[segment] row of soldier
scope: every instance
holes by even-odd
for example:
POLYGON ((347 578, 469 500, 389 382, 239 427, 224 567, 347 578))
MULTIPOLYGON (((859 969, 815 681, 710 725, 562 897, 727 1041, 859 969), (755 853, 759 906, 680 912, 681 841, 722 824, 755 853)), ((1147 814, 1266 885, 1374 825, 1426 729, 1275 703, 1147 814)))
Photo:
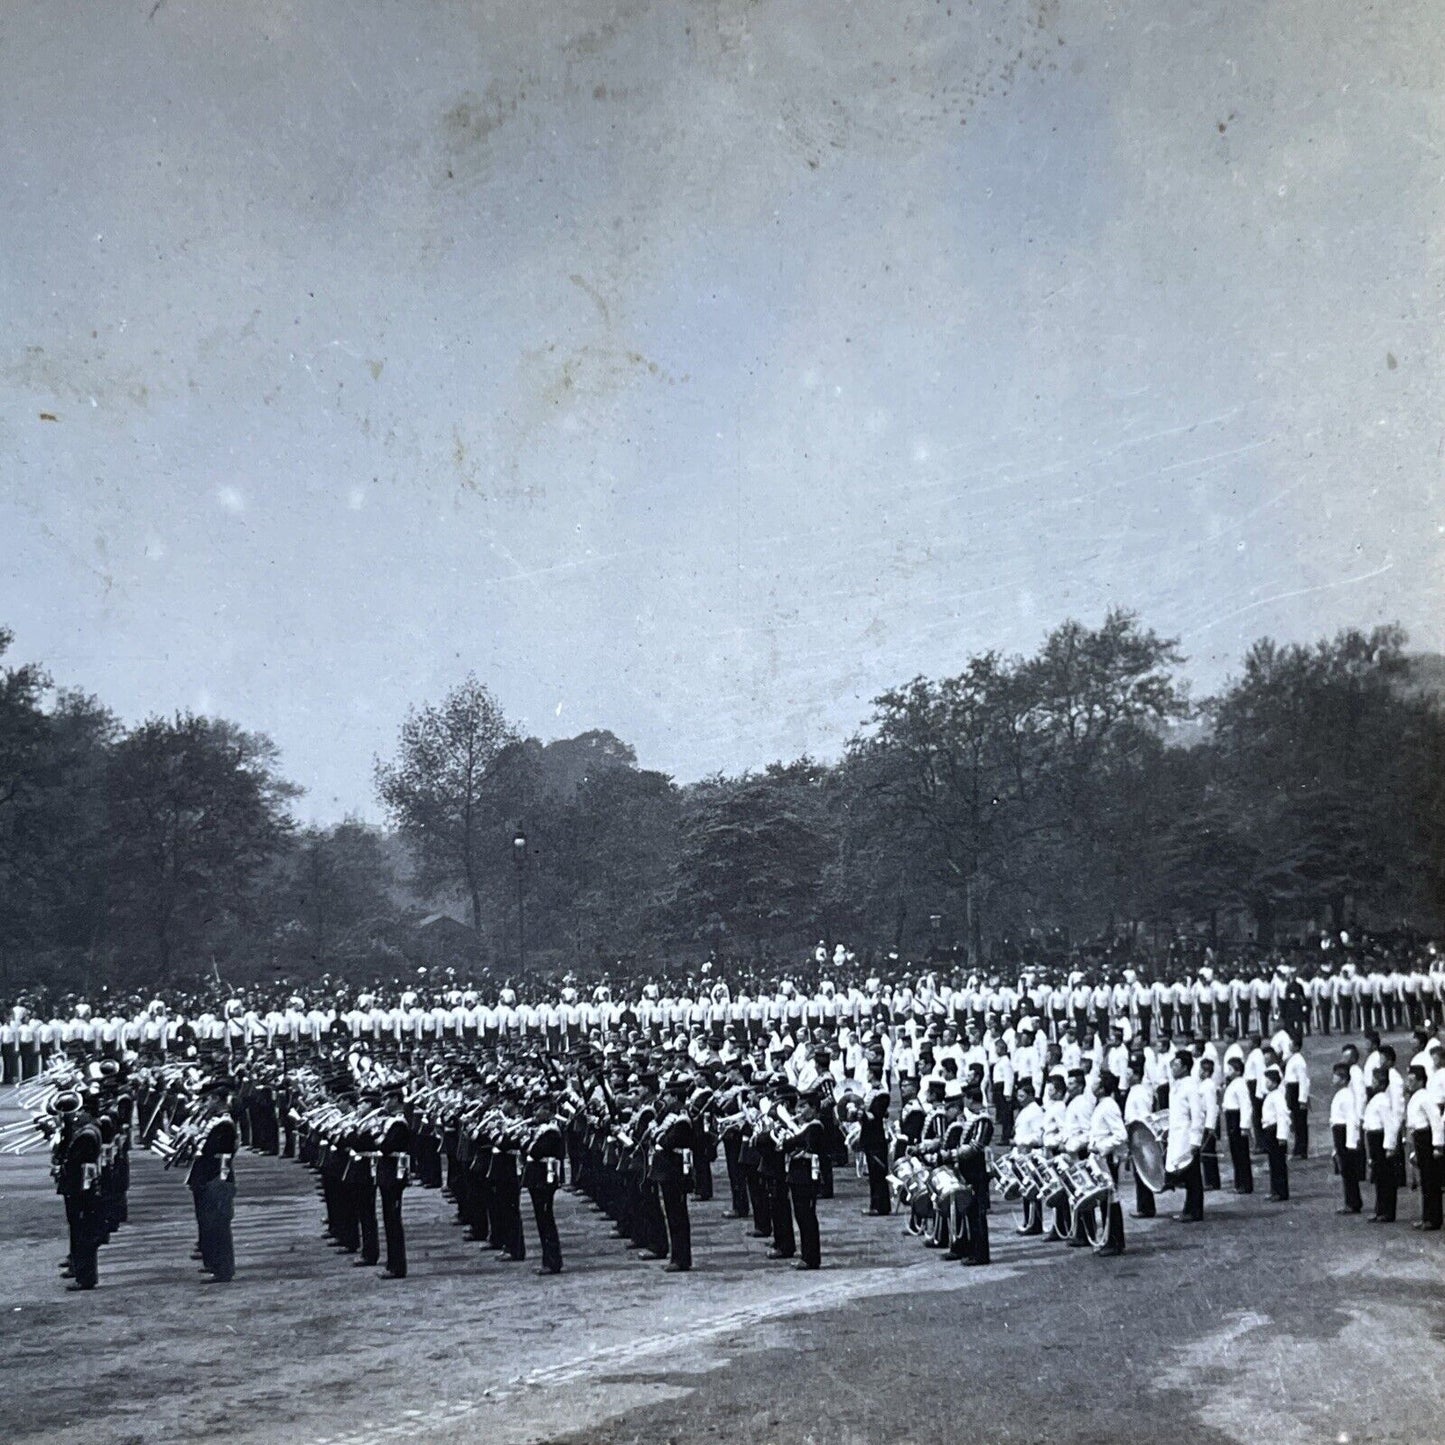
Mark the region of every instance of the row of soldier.
POLYGON ((8 1007, 0 1019, 0 1082, 15 1083, 35 1076, 67 1048, 78 1045, 116 1055, 128 1049, 178 1054, 219 1044, 235 1054, 251 1047, 321 1042, 339 1033, 379 1045, 546 1041, 550 1046, 635 1028, 650 1036, 733 1027, 751 1041, 779 1030, 874 1028, 897 1035, 944 1023, 961 1031, 967 1023, 1029 1012, 1055 1041, 1071 1025, 1080 1039, 1118 1024, 1130 1041, 1186 1032, 1215 1040, 1227 1032, 1269 1034, 1281 1026, 1301 1035, 1436 1025, 1445 1020, 1445 961, 1429 950, 1407 959, 1282 964, 1254 970, 1208 965, 1171 981, 1127 967, 1118 972, 1034 968, 1013 979, 972 975, 954 982, 927 972, 873 977, 849 984, 824 980, 812 991, 781 980, 765 987, 696 976, 681 988, 658 982, 600 984, 588 992, 569 982, 550 992, 504 987, 490 991, 452 980, 350 993, 327 986, 323 995, 204 997, 92 1006, 83 1000, 23 1000, 8 1007))

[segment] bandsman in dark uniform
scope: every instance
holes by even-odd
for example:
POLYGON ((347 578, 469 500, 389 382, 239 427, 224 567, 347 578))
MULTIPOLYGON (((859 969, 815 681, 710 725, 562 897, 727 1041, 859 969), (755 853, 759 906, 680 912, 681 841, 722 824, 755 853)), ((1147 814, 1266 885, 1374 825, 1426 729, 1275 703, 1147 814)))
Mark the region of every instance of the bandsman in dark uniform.
POLYGON ((781 1141, 787 1164, 788 1186, 797 1227, 797 1242, 800 1258, 795 1268, 815 1271, 821 1264, 820 1232, 816 1208, 822 1174, 823 1155, 827 1146, 826 1131, 818 1111, 827 1090, 822 1080, 818 1080, 798 1095, 796 1128, 781 1141))
POLYGON ((991 1262, 987 1217, 988 1198, 987 1150, 992 1141, 994 1125, 984 1110, 982 1090, 970 1084, 963 1091, 962 1139, 954 1157, 954 1168, 970 1191, 963 1215, 964 1241, 956 1252, 965 1265, 984 1266, 991 1262))
POLYGON ((363 1112, 351 1134, 343 1179, 350 1196, 350 1209, 358 1222, 359 1254, 352 1266, 375 1268, 379 1263, 380 1249, 377 1219, 377 1170, 380 1157, 379 1120, 381 1096, 378 1089, 363 1089, 360 1096, 363 1112))
POLYGON ((860 1129, 859 1142, 864 1157, 869 1187, 869 1204, 865 1214, 883 1217, 891 1213, 891 1197, 887 1179, 889 1169, 887 1119, 890 1101, 889 1090, 883 1085, 881 1063, 870 1065, 870 1081, 859 1118, 860 1129))
POLYGON ((522 1182, 530 1195, 540 1243, 542 1262, 536 1274, 544 1276, 560 1274, 563 1267, 560 1240, 554 1213, 554 1199, 563 1175, 564 1140, 551 1099, 544 1095, 535 1100, 531 1131, 522 1151, 522 1182))
POLYGON ((692 1266, 690 1227, 686 1194, 691 1178, 694 1141, 693 1122, 684 1105, 689 1084, 684 1076, 674 1074, 666 1082, 662 1100, 663 1107, 654 1131, 649 1170, 658 1192, 666 1225, 669 1262, 664 1271, 670 1273, 687 1272, 692 1266))
POLYGON ((69 1240, 67 1291, 93 1290, 98 1282, 98 1253, 104 1228, 101 1183, 102 1140, 99 1127, 77 1092, 61 1093, 54 1104, 61 1128, 55 1149, 57 1189, 65 1203, 69 1240))
POLYGON ((772 1247, 766 1252, 769 1259, 789 1259, 795 1257, 797 1248, 789 1188, 787 1161, 781 1142, 785 1124, 778 1114, 796 1104, 796 1093, 781 1075, 770 1083, 767 1113, 761 1111, 754 1132, 754 1144, 759 1157, 759 1172, 766 1192, 767 1208, 771 1224, 772 1247))
POLYGON ((730 1208, 722 1217, 734 1219, 745 1219, 751 1216, 747 1173, 743 1161, 743 1147, 746 1130, 746 1090, 741 1070, 735 1067, 728 1072, 727 1086, 714 1100, 714 1120, 721 1142, 729 1184, 730 1208))
POLYGON ((215 1078, 203 1087, 204 1104, 210 1117, 201 1125, 201 1132, 187 1181, 194 1193, 200 1240, 201 1273, 210 1275, 213 1283, 231 1282, 235 1269, 232 1229, 235 1194, 234 1160, 238 1146, 238 1132, 229 1107, 231 1084, 226 1078, 215 1078))
POLYGON ((379 1276, 388 1279, 403 1279, 407 1273, 407 1260, 402 1208, 403 1195, 410 1181, 410 1156, 412 1132, 404 1112, 403 1088, 397 1083, 386 1088, 383 1101, 387 1114, 380 1127, 380 1157, 377 1163, 377 1191, 380 1197, 385 1249, 385 1265, 379 1276))

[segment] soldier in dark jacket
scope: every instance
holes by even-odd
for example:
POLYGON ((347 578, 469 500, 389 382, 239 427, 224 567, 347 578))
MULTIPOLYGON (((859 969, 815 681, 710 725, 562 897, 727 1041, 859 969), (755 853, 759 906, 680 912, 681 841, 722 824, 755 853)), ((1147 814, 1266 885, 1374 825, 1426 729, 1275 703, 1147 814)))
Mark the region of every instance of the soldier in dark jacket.
POLYGON ((655 1128, 649 1168, 651 1179, 657 1186, 667 1230, 669 1261, 665 1272, 686 1272, 692 1267, 689 1219, 686 1194, 691 1173, 691 1157, 694 1144, 693 1122, 685 1107, 688 1085, 684 1076, 674 1075, 667 1080, 659 1120, 655 1128))
POLYGON ((380 1198, 386 1257, 382 1278, 399 1279, 407 1277, 407 1261, 401 1199, 410 1179, 409 1166, 412 1134, 403 1111, 403 1093, 399 1084, 386 1090, 384 1102, 388 1115, 380 1127, 380 1158, 377 1162, 377 1188, 380 1198))
POLYGON ((542 1260, 538 1275, 559 1275, 563 1267, 560 1240, 554 1213, 554 1197, 562 1179, 565 1144, 563 1134, 556 1118, 552 1098, 542 1095, 535 1101, 531 1131, 523 1150, 522 1182, 530 1194, 539 1236, 542 1260))
POLYGON ((870 1080, 860 1119, 859 1145, 864 1155, 869 1183, 869 1204, 866 1214, 878 1216, 888 1215, 891 1211, 891 1199, 887 1178, 890 1160, 887 1131, 887 1118, 890 1101, 889 1092, 883 1081, 881 1063, 870 1064, 870 1080))
POLYGON ((102 1136, 94 1117, 83 1108, 79 1094, 70 1093, 59 1096, 55 1106, 62 1120, 62 1131, 57 1147, 57 1190, 65 1201, 69 1238, 69 1271, 72 1277, 66 1288, 71 1291, 95 1289, 98 1279, 98 1252, 104 1229, 101 1174, 102 1136))
POLYGON ((238 1130, 229 1108, 230 1080, 219 1078, 208 1082, 204 1090, 206 1106, 211 1116, 202 1133, 188 1179, 195 1196, 203 1274, 210 1274, 212 1282, 225 1283, 233 1279, 235 1266, 232 1228, 235 1194, 234 1158, 238 1147, 238 1130))
POLYGON ((797 1128, 783 1139, 782 1146, 787 1161, 788 1185, 797 1226, 797 1237, 800 1256, 796 1269, 817 1270, 821 1263, 820 1234, 816 1208, 827 1141, 825 1126, 819 1116, 819 1108, 827 1091, 821 1079, 798 1095, 797 1128))

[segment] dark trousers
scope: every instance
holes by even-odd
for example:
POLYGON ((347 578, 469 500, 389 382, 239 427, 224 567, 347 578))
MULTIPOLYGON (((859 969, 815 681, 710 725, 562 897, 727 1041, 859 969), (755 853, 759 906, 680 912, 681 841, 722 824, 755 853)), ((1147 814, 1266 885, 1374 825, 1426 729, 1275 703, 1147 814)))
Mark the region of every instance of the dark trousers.
POLYGON ((712 1164, 700 1150, 694 1156, 695 1181, 694 1194, 698 1202, 711 1202, 714 1197, 712 1170, 712 1164))
POLYGON ((1415 1151, 1421 1198, 1421 1221, 1428 1226, 1440 1227, 1442 1222, 1442 1186, 1440 1161, 1435 1158, 1429 1130, 1413 1131, 1413 1143, 1415 1151))
POLYGON ((374 1265, 378 1263, 380 1250, 376 1212, 376 1185, 369 1168, 352 1186, 353 1201, 359 1224, 360 1258, 365 1264, 374 1265))
POLYGON ((971 1195, 963 1211, 964 1246, 961 1257, 982 1265, 990 1264, 991 1260, 987 1213, 987 1181, 974 1182, 971 1195))
POLYGON ((1174 1174, 1174 1181, 1183 1188, 1185 1195, 1184 1206, 1182 1212, 1184 1218, 1194 1220, 1203 1220, 1203 1181, 1199 1155, 1197 1149, 1186 1166, 1174 1174))
POLYGON ((469 1225, 468 1238, 478 1241, 489 1241, 491 1228, 491 1188, 485 1164, 474 1159, 467 1167, 466 1174, 467 1184, 466 1188, 467 1220, 469 1225))
POLYGON ((741 1140, 734 1136, 723 1139, 723 1149, 728 1178, 732 1212, 736 1217, 746 1218, 750 1213, 746 1173, 740 1161, 741 1140))
POLYGON ((1374 1217, 1390 1222, 1396 1221, 1398 1183, 1395 1168, 1395 1158, 1384 1149, 1384 1136, 1382 1131, 1373 1131, 1365 1135, 1374 1191, 1374 1217))
POLYGON ((1236 1192, 1246 1194, 1253 1193, 1253 1176, 1250 1143, 1245 1124, 1238 1112, 1230 1110, 1225 1112, 1226 1130, 1234 1178, 1233 1186, 1236 1192))
POLYGON ((758 1169, 745 1169, 745 1180, 751 1203, 751 1210, 755 1233, 761 1236, 770 1236, 773 1231, 773 1217, 771 1205, 771 1193, 767 1182, 758 1169))
POLYGON ((1200 1159, 1204 1189, 1209 1190, 1218 1190, 1221 1186, 1217 1135, 1211 1130, 1206 1130, 1203 1136, 1200 1159))
POLYGON ((671 1263, 685 1269, 691 1269, 692 1259, 690 1237, 690 1225, 684 1183, 679 1179, 660 1182, 659 1188, 667 1233, 669 1259, 671 1263))
POLYGON ((69 1253, 70 1267, 76 1284, 84 1289, 94 1288, 98 1281, 98 1254, 104 1227, 98 1198, 86 1197, 74 1200, 67 1198, 67 1221, 69 1229, 69 1253))
POLYGON ((826 1149, 819 1159, 819 1178, 817 1182, 817 1197, 824 1199, 830 1199, 834 1197, 834 1186, 833 1161, 826 1149))
POLYGON ((993 1085, 992 1093, 996 1125, 997 1142, 1006 1142, 1011 1139, 1013 1127, 1013 1106, 1006 1090, 1001 1085, 993 1085))
POLYGON ((543 1269, 558 1273, 562 1268, 562 1258, 559 1233, 555 1221, 554 1205, 555 1187, 550 1185, 542 1185, 529 1188, 539 1238, 543 1269))
POLYGON ((805 1182, 793 1181, 790 1186, 792 1209, 796 1220, 798 1246, 802 1262, 812 1268, 819 1267, 821 1260, 820 1232, 816 1206, 817 1198, 817 1186, 810 1180, 805 1182))
POLYGON ((1364 1151, 1358 1148, 1351 1149, 1346 1146, 1347 1130, 1344 1125, 1334 1125, 1331 1130, 1342 1188, 1344 1207, 1352 1212, 1359 1213, 1363 1207, 1360 1184, 1364 1174, 1364 1151))
POLYGON ((385 1269, 392 1274, 403 1278, 407 1272, 407 1260, 402 1208, 403 1189, 395 1187, 381 1187, 379 1191, 386 1252, 385 1269))
POLYGON ((1265 1143, 1268 1160, 1270 1187, 1270 1194, 1284 1200, 1289 1198, 1288 1165, 1288 1149, 1287 1142, 1279 1139, 1276 1133, 1272 1130, 1266 1134, 1265 1143))
POLYGON ((772 1224, 773 1247, 776 1252, 785 1257, 792 1257, 796 1252, 796 1245, 788 1182, 785 1178, 773 1176, 766 1179, 772 1224))
POLYGON ((231 1228, 234 1210, 235 1184, 233 1180, 214 1179, 200 1185, 196 1191, 197 1209, 203 1267, 212 1273, 217 1280, 228 1281, 233 1278, 235 1266, 233 1241, 231 1228))
POLYGON ((500 1166, 492 1177, 490 1241, 494 1247, 518 1261, 525 1259, 525 1248, 520 1207, 520 1186, 514 1163, 500 1166))
POLYGON ((870 1152, 865 1155, 869 1188, 869 1211, 881 1215, 891 1214, 891 1197, 887 1179, 887 1162, 882 1155, 870 1152))
POLYGON ((1156 1214, 1156 1197, 1152 1191, 1135 1172, 1135 1211, 1140 1218, 1154 1218, 1156 1214))
POLYGON ((1287 1105, 1289 1110, 1293 1137, 1293 1158, 1304 1159, 1308 1158, 1308 1113, 1307 1100, 1303 1105, 1300 1100, 1298 1084, 1285 1084, 1287 1105))

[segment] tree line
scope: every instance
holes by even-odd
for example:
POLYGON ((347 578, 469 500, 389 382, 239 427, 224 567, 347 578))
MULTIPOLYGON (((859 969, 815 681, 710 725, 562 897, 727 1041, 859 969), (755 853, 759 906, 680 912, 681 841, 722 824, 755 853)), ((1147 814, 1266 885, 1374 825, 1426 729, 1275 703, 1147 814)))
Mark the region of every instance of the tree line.
POLYGON ((1190 932, 1271 942, 1282 928, 1437 926, 1445 915, 1445 726, 1440 658, 1407 656, 1401 629, 1349 630, 1311 646, 1256 642, 1219 696, 1190 700, 1177 644, 1117 610, 1095 628, 1066 621, 1030 657, 976 654, 954 676, 915 679, 883 693, 836 763, 804 758, 685 785, 639 765, 633 747, 606 731, 546 743, 521 733, 475 676, 407 716, 373 780, 388 825, 301 826, 273 743, 226 720, 183 713, 124 727, 95 697, 53 687, 40 665, 8 661, 12 636, 0 629, 0 981, 158 981, 210 971, 228 977, 398 974, 423 959, 477 969, 613 966, 639 956, 782 956, 820 937, 909 953, 952 947, 976 961, 1096 940, 1190 932), (466 921, 429 934, 428 914, 466 921))

